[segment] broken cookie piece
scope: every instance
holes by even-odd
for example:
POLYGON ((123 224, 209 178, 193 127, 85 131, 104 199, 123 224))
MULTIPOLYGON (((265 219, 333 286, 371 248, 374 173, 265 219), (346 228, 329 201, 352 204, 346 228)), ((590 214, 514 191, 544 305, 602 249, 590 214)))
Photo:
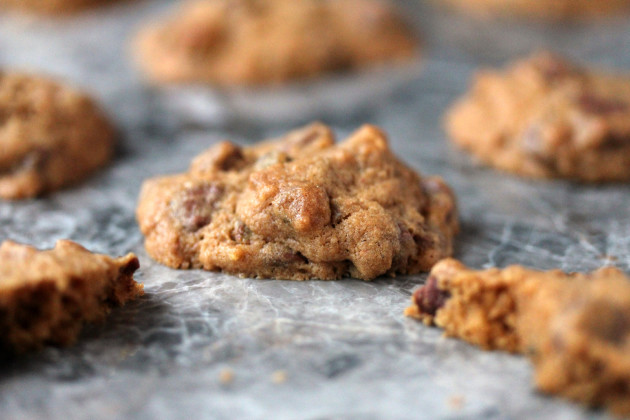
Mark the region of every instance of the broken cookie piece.
POLYGON ((454 142, 487 164, 503 170, 534 178, 563 178, 586 182, 622 181, 630 179, 630 76, 613 75, 579 66, 559 56, 543 52, 516 63, 504 71, 483 71, 476 76, 471 91, 452 108, 446 118, 447 131, 454 142))
POLYGON ((382 275, 409 274, 429 270, 436 261, 451 254, 453 238, 459 227, 453 192, 439 177, 421 177, 398 160, 389 149, 385 135, 376 127, 364 126, 343 143, 335 145, 332 131, 322 124, 314 124, 290 133, 280 139, 242 148, 229 142, 219 143, 196 158, 187 173, 151 179, 145 182, 140 197, 136 216, 146 237, 145 246, 151 256, 162 263, 175 268, 201 268, 246 276, 297 280, 314 279, 337 279, 348 276, 369 280, 382 275))
POLYGON ((67 345, 75 341, 84 323, 102 320, 113 306, 121 305, 142 295, 144 287, 133 280, 133 275, 140 265, 134 254, 114 259, 104 255, 94 254, 74 242, 61 239, 52 250, 40 251, 32 247, 7 241, 0 246, 0 353, 19 353, 48 344, 67 345))
POLYGON ((471 270, 455 260, 445 259, 434 266, 425 285, 413 294, 411 307, 404 314, 443 328, 446 335, 460 338, 486 349, 497 349, 527 354, 534 363, 536 386, 544 392, 561 395, 590 406, 605 406, 617 414, 630 415, 630 279, 616 268, 603 268, 589 274, 567 274, 560 271, 539 272, 518 266, 480 271, 471 270))
POLYGON ((114 129, 97 105, 83 93, 53 81, 37 76, 0 72, 0 199, 22 199, 36 196, 79 181, 104 165, 112 156, 114 144, 114 129))
POLYGON ((153 81, 165 83, 174 82, 194 82, 218 85, 256 85, 277 84, 296 79, 313 78, 324 73, 362 68, 377 63, 410 59, 417 54, 417 42, 412 32, 389 4, 378 0, 226 0, 222 1, 195 1, 186 3, 172 18, 148 27, 139 34, 134 46, 138 61, 144 71, 153 81))

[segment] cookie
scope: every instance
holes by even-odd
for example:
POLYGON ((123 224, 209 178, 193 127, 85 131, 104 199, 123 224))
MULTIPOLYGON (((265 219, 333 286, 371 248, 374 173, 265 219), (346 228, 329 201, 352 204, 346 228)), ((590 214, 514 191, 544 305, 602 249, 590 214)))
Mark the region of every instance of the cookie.
POLYGON ((196 158, 186 173, 151 179, 145 182, 140 195, 137 216, 148 253, 159 262, 174 268, 200 268, 252 277, 299 280, 314 279, 337 279, 348 276, 369 280, 382 275, 410 274, 428 270, 437 260, 452 253, 452 240, 459 227, 454 196, 448 186, 438 177, 421 177, 396 158, 390 150, 384 133, 374 126, 365 126, 336 146, 332 132, 324 125, 314 124, 287 134, 284 138, 243 148, 228 142, 219 143, 196 158))
POLYGON ((138 259, 132 254, 114 259, 104 255, 94 254, 74 242, 62 240, 52 250, 40 251, 32 247, 5 240, 0 247, 0 353, 19 353, 40 347, 46 344, 67 345, 75 341, 84 323, 102 320, 114 305, 121 305, 142 295, 144 287, 134 281, 133 274, 139 266, 138 259))
POLYGON ((482 71, 476 76, 471 90, 449 112, 446 118, 447 131, 453 141, 488 165, 524 176, 536 178, 562 178, 585 182, 624 181, 630 179, 630 77, 605 73, 584 68, 553 54, 542 52, 518 62, 503 71, 482 71))
POLYGON ((499 16, 515 16, 550 19, 556 20, 561 19, 570 19, 603 16, 630 11, 630 0, 534 0, 448 0, 440 0, 440 3, 444 3, 448 6, 465 12, 484 17, 499 16))
POLYGON ((381 62, 407 60, 416 54, 417 42, 411 31, 389 5, 377 0, 228 0, 224 1, 198 1, 186 3, 176 14, 167 20, 147 27, 139 33, 135 43, 135 51, 138 63, 151 80, 158 82, 195 82, 222 85, 254 85, 277 84, 295 79, 313 78, 324 73, 361 68, 381 62))
POLYGON ((0 72, 0 198, 17 199, 33 197, 79 181, 104 165, 111 157, 114 145, 114 130, 106 117, 90 98, 84 94, 71 88, 41 77, 21 74, 0 72))
POLYGON ((590 406, 603 406, 618 414, 630 415, 630 279, 617 269, 608 267, 589 274, 567 274, 557 270, 546 272, 529 270, 519 266, 481 271, 471 270, 455 260, 447 259, 435 265, 425 285, 413 294, 411 306, 405 314, 444 328, 446 335, 460 338, 486 349, 497 349, 528 354, 534 364, 536 386, 543 392, 560 395, 590 406))
POLYGON ((122 0, 0 0, 0 9, 4 8, 22 10, 30 12, 45 14, 65 14, 74 13, 83 10, 109 4, 120 1, 122 0))

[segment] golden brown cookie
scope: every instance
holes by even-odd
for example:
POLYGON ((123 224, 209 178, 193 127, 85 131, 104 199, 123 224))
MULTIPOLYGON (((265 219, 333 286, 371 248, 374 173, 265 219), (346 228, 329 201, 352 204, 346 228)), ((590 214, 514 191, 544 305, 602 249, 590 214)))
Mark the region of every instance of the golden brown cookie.
POLYGON ((17 353, 40 347, 45 344, 68 345, 75 341, 84 323, 102 320, 114 305, 121 305, 142 295, 144 287, 134 281, 133 274, 139 266, 138 259, 132 254, 114 259, 104 255, 94 254, 74 242, 62 240, 52 250, 40 251, 32 247, 7 241, 0 246, 0 352, 17 353))
POLYGON ((197 82, 221 85, 252 85, 275 84, 295 79, 311 78, 324 73, 359 68, 382 62, 408 59, 416 54, 417 43, 411 31, 387 4, 377 0, 225 0, 221 1, 196 1, 187 3, 170 19, 148 27, 139 34, 135 43, 135 51, 140 65, 149 78, 158 82, 197 82))
POLYGON ((32 197, 79 181, 105 164, 112 155, 114 143, 114 130, 100 109, 85 94, 53 81, 37 76, 0 72, 0 198, 17 199, 32 197))
POLYGON ((443 4, 475 15, 487 17, 496 16, 518 16, 549 19, 570 19, 613 15, 617 13, 630 11, 630 0, 436 0, 443 4))
POLYGON ((537 178, 564 178, 587 182, 622 181, 630 179, 630 76, 612 75, 583 68, 551 53, 538 53, 511 66, 503 71, 482 71, 476 76, 471 90, 449 112, 446 119, 447 129, 453 141, 488 165, 525 176, 537 178))
POLYGON ((281 139, 243 148, 228 142, 219 143, 196 158, 187 173, 146 180, 140 196, 137 217, 142 231, 146 236, 145 246, 151 256, 162 263, 175 268, 200 268, 254 277, 300 280, 311 279, 337 279, 348 276, 369 280, 382 275, 409 274, 428 270, 438 259, 451 254, 453 237, 458 228, 454 195, 439 177, 420 177, 396 158, 389 149, 385 135, 376 127, 364 126, 343 143, 336 145, 330 129, 322 124, 314 124, 290 133, 281 139))
POLYGON ((412 306, 405 311, 407 315, 444 328, 446 335, 457 337, 487 349, 498 349, 528 354, 535 365, 535 379, 537 387, 544 392, 563 396, 590 406, 605 406, 617 414, 630 415, 630 279, 616 268, 604 268, 589 274, 567 274, 557 270, 546 272, 529 270, 519 266, 481 271, 471 270, 455 260, 447 259, 435 265, 425 285, 413 293, 412 306))
POLYGON ((4 8, 20 10, 44 14, 64 14, 73 13, 90 8, 101 6, 121 1, 123 0, 0 0, 0 9, 4 8))

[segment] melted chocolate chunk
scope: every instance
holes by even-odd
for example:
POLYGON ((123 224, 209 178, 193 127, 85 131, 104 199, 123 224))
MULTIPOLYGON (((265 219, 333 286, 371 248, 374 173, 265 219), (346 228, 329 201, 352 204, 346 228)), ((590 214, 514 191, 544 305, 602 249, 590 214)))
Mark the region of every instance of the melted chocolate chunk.
POLYGON ((186 230, 191 231, 196 231, 210 223, 214 209, 214 205, 220 198, 222 194, 222 189, 214 183, 208 183, 195 186, 194 187, 183 191, 171 202, 171 206, 174 217, 179 221, 186 230))
POLYGON ((429 276, 425 284, 414 293, 414 300, 416 304, 421 312, 429 315, 434 316, 439 309, 442 308, 450 296, 449 292, 438 289, 438 282, 436 276, 429 276))
POLYGON ((124 275, 129 276, 133 275, 133 274, 140 266, 138 258, 133 258, 126 264, 120 267, 119 272, 124 275))
POLYGON ((237 221, 234 228, 231 232, 231 236, 233 240, 239 243, 249 243, 252 233, 245 223, 241 222, 242 221, 237 221))
POLYGON ((226 149, 224 154, 217 160, 216 164, 220 170, 225 171, 236 169, 244 159, 244 156, 241 148, 228 142, 229 145, 226 149))
POLYGON ((25 155, 22 159, 7 167, 0 167, 0 176, 13 175, 31 170, 43 168, 50 157, 51 152, 42 148, 38 148, 25 155))
POLYGON ((601 301, 597 301, 590 304, 585 313, 590 315, 583 319, 582 326, 586 331, 592 334, 596 337, 612 344, 618 345, 622 344, 630 333, 630 321, 624 311, 617 307, 613 306, 606 302, 601 301))
POLYGON ((578 99, 578 104, 582 110, 588 113, 598 115, 606 115, 614 113, 623 112, 629 110, 630 106, 627 102, 617 98, 606 98, 591 94, 583 94, 578 99))

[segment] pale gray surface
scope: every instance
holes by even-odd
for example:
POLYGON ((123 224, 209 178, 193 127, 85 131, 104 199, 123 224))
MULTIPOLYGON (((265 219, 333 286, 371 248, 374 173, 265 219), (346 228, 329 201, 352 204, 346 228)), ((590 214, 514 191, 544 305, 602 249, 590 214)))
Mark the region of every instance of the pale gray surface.
MULTIPOLYGON (((175 271, 153 263, 144 252, 134 216, 135 201, 142 179, 153 175, 183 170, 193 155, 225 136, 246 144, 316 118, 332 123, 343 136, 365 121, 379 124, 391 134, 393 147, 407 162, 426 173, 440 173, 453 185, 459 197, 463 228, 455 255, 476 268, 521 263, 542 269, 591 270, 611 261, 626 271, 630 263, 629 188, 624 186, 588 187, 562 182, 531 182, 477 167, 464 155, 448 148, 439 122, 443 111, 465 88, 472 69, 481 64, 495 64, 541 45, 549 45, 587 60, 630 69, 630 40, 628 21, 566 28, 478 23, 461 17, 430 13, 411 2, 404 2, 422 26, 428 52, 423 75, 392 90, 391 95, 355 99, 361 104, 341 112, 329 97, 308 102, 310 95, 299 87, 282 92, 300 103, 300 115, 273 115, 262 122, 224 110, 223 102, 208 103, 204 92, 194 115, 173 106, 172 97, 142 86, 129 61, 125 43, 144 16, 158 12, 164 1, 120 7, 71 20, 56 22, 0 16, 0 65, 58 74, 95 92, 122 128, 121 150, 113 165, 83 185, 33 201, 0 204, 0 240, 9 238, 43 247, 51 247, 56 239, 71 238, 94 250, 114 254, 138 252, 142 266, 137 278, 145 283, 147 294, 142 300, 114 312, 105 325, 88 328, 75 348, 46 350, 0 366, 0 419, 60 418, 120 418, 159 419, 191 418, 320 419, 424 418, 431 419, 581 419, 601 416, 562 401, 537 395, 530 386, 531 369, 525 359, 504 354, 484 352, 457 341, 441 338, 441 333, 401 316, 412 290, 424 280, 422 275, 364 283, 352 280, 302 283, 252 280, 195 271, 175 271), (235 373, 230 385, 220 384, 219 373, 227 367, 235 373), (279 369, 287 373, 286 383, 272 384, 272 374, 279 369), (451 401, 463 396, 461 407, 451 401)), ((250 112, 261 106, 261 95, 253 95, 241 110, 250 112)), ((367 83, 360 88, 373 93, 390 84, 367 83)), ((242 106, 220 93, 214 99, 242 106)))

